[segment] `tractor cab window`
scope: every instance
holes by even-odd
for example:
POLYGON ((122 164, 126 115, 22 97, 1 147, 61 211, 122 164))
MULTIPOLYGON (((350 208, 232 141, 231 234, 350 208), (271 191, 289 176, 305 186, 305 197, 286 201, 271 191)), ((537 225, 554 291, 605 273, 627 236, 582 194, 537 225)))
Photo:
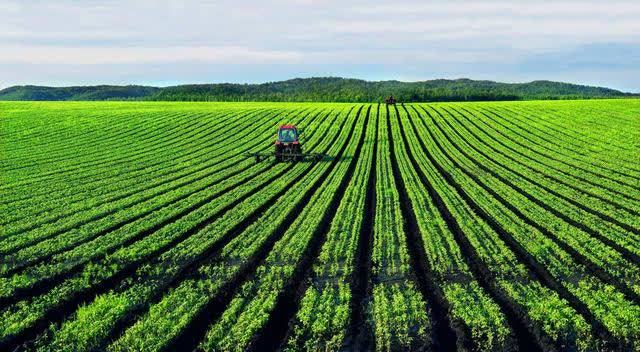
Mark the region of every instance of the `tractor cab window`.
POLYGON ((279 141, 286 143, 294 142, 296 139, 296 130, 294 129, 282 129, 279 131, 279 135, 278 137, 279 141))

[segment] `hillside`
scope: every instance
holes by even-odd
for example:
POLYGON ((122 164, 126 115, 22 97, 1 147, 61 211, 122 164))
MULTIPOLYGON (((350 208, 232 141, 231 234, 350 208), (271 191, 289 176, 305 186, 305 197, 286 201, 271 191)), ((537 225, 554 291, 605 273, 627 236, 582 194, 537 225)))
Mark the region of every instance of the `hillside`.
POLYGON ((16 86, 0 90, 0 100, 143 100, 166 101, 300 101, 333 102, 372 102, 381 101, 386 96, 393 94, 402 102, 454 101, 517 100, 595 98, 606 98, 634 96, 614 89, 548 81, 535 81, 527 83, 505 83, 464 79, 449 80, 443 79, 415 82, 385 81, 368 81, 353 79, 327 77, 298 79, 258 84, 236 84, 226 83, 170 86, 163 88, 130 85, 126 86, 47 87, 37 86, 16 86))
POLYGON ((90 86, 62 87, 50 87, 26 85, 27 86, 15 86, 0 90, 0 100, 40 101, 56 101, 79 100, 87 101, 110 100, 119 100, 138 99, 150 96, 158 92, 161 88, 131 85, 125 86, 112 86, 108 85, 90 86))

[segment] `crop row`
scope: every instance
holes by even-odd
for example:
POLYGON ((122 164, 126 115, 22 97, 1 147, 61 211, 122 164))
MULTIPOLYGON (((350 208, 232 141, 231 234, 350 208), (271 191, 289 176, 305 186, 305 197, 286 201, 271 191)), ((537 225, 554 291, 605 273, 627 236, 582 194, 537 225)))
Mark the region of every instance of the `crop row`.
MULTIPOLYGON (((48 223, 65 218, 65 214, 75 214, 86 208, 95 208, 101 205, 114 206, 116 202, 132 196, 143 196, 144 191, 156 186, 166 185, 170 181, 183 177, 208 168, 214 163, 223 167, 233 161, 237 163, 242 151, 251 146, 255 146, 256 141, 240 149, 233 153, 217 154, 221 149, 229 147, 223 138, 217 138, 210 141, 207 136, 208 132, 204 129, 199 137, 191 143, 183 153, 174 152, 174 160, 179 163, 168 166, 150 168, 145 165, 139 170, 122 174, 127 176, 123 177, 119 174, 112 178, 103 175, 99 183, 93 182, 87 185, 57 181, 48 182, 40 186, 45 190, 53 187, 62 191, 51 195, 58 201, 39 201, 38 197, 16 204, 11 204, 7 209, 13 214, 21 214, 22 218, 7 218, 11 221, 7 225, 8 234, 27 231, 38 225, 48 223), (20 221, 26 217, 32 216, 39 213, 38 221, 20 221), (91 197, 87 200, 89 193, 91 197)), ((166 160, 166 157, 155 157, 149 161, 153 163, 157 160, 166 160)), ((263 119, 267 120, 272 116, 266 115, 263 119)))
POLYGON ((48 351, 213 350, 466 350, 483 351, 538 350, 552 351, 637 350, 640 337, 640 170, 634 158, 638 102, 626 101, 400 104, 396 106, 339 104, 281 104, 69 103, 66 107, 51 103, 8 103, 0 136, 10 141, 0 167, 10 177, 0 187, 0 348, 48 351), (295 123, 305 130, 304 150, 329 155, 318 162, 256 163, 243 155, 248 151, 271 151, 275 127, 283 123, 295 123))
MULTIPOLYGON (((63 346, 70 341, 82 341, 78 346, 90 346, 96 344, 104 344, 112 336, 106 335, 112 328, 127 321, 131 314, 140 313, 141 304, 150 303, 153 297, 159 299, 168 286, 176 286, 175 292, 180 292, 182 287, 189 283, 188 279, 180 282, 182 275, 188 274, 188 266, 198 267, 198 263, 225 248, 232 246, 237 236, 242 236, 239 232, 252 223, 246 219, 256 219, 277 200, 289 192, 289 188, 304 176, 310 170, 304 165, 299 165, 295 168, 280 171, 275 169, 263 176, 271 178, 259 188, 261 192, 251 191, 233 207, 233 212, 228 211, 220 217, 193 227, 186 240, 175 245, 152 262, 138 269, 131 281, 111 292, 99 296, 89 305, 80 309, 74 319, 66 323, 54 335, 53 344, 63 346), (100 320, 101 331, 87 331, 86 319, 93 316, 92 312, 99 314, 106 306, 110 309, 108 318, 100 320), (110 305, 116 302, 121 304, 110 305), (79 326, 83 329, 73 328, 79 326)), ((207 209, 202 209, 202 214, 208 214, 207 209)), ((194 293, 180 298, 193 297, 194 293)), ((163 300, 172 297, 170 293, 163 300)), ((233 193, 230 198, 238 198, 233 193)), ((161 324, 161 319, 153 321, 161 324)))
MULTIPOLYGON (((150 258, 175 245, 189 235, 185 232, 190 228, 195 229, 207 222, 221 216, 235 205, 251 195, 265 183, 248 183, 246 187, 240 187, 232 191, 216 195, 215 192, 205 191, 197 202, 191 202, 187 199, 182 203, 187 206, 173 215, 162 217, 162 213, 158 213, 131 224, 125 233, 140 233, 142 239, 120 249, 96 263, 85 266, 83 270, 71 276, 49 290, 31 299, 21 301, 5 310, 4 314, 7 322, 15 321, 16 325, 8 324, 4 332, 9 336, 14 335, 37 321, 44 318, 45 312, 51 311, 74 298, 73 292, 87 292, 91 295, 93 287, 111 279, 120 276, 124 278, 127 270, 134 270, 135 266, 143 264, 146 258, 150 258), (20 315, 26 315, 28 319, 22 319, 20 315)), ((280 170, 274 173, 261 175, 262 179, 272 181, 278 179, 286 170, 280 170)), ((263 168, 268 166, 264 165, 259 167, 263 168)), ((111 285, 106 284, 105 289, 111 285)))
MULTIPOLYGON (((453 184, 457 184, 459 194, 467 194, 467 204, 475 204, 473 211, 484 215, 485 219, 510 244, 514 251, 520 252, 521 260, 531 266, 531 270, 537 271, 539 279, 558 292, 579 311, 591 319, 596 329, 601 323, 618 339, 625 343, 633 341, 637 335, 635 324, 633 318, 637 313, 637 307, 613 287, 592 274, 588 269, 578 263, 552 240, 530 225, 533 222, 544 228, 540 215, 525 215, 521 213, 513 214, 513 210, 532 209, 525 201, 531 199, 509 187, 517 183, 519 179, 512 179, 506 183, 494 182, 488 183, 494 179, 503 181, 510 180, 499 173, 501 169, 483 160, 465 167, 457 160, 465 160, 464 156, 456 156, 456 152, 464 155, 463 150, 474 150, 468 146, 468 148, 450 151, 453 170, 449 173, 453 184), (481 178, 476 175, 478 166, 485 171, 481 178), (606 291, 612 295, 606 303, 602 300, 606 291), (484 194, 473 189, 477 185, 483 185, 484 194), (524 203, 509 206, 519 199, 524 203), (609 305, 610 310, 603 310, 603 304, 609 305), (461 177, 461 181, 454 180, 461 177)), ((558 237, 564 236, 560 226, 554 226, 552 231, 547 230, 544 234, 554 233, 558 237)), ((439 144, 439 150, 451 149, 457 146, 456 142, 439 144)), ((434 133, 441 133, 437 125, 431 124, 424 127, 434 133)), ((566 237, 571 233, 575 239, 575 229, 565 225, 566 237)), ((627 270, 623 262, 621 267, 611 267, 615 270, 627 270)), ((613 251, 601 245, 602 250, 613 251)), ((504 254, 508 252, 501 249, 500 253, 504 254)), ((435 137, 436 145, 439 138, 435 137)), ((446 141, 445 137, 439 140, 446 141)), ((608 268, 609 264, 602 267, 608 268)))

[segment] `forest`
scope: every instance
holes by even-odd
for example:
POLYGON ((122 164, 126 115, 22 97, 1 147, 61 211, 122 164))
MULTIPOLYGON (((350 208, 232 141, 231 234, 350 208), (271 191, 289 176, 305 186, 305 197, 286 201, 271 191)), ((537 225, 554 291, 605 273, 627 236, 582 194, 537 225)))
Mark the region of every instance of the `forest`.
POLYGON ((537 100, 610 98, 636 97, 640 95, 607 88, 548 81, 535 81, 527 83, 505 83, 464 79, 449 80, 443 79, 415 82, 387 81, 370 81, 332 77, 302 78, 258 84, 244 84, 228 83, 180 85, 161 88, 155 87, 131 85, 125 86, 111 86, 107 85, 67 87, 15 86, 0 90, 0 100, 21 101, 75 101, 125 100, 174 101, 258 101, 291 102, 379 102, 389 95, 393 95, 401 102, 476 101, 537 100))

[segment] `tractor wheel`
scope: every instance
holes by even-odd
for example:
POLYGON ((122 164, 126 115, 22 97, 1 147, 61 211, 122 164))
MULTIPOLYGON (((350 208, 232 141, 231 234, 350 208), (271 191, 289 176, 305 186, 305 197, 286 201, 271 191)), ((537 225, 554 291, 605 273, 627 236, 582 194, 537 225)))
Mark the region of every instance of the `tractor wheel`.
POLYGON ((280 155, 281 153, 281 148, 278 147, 278 145, 276 145, 274 150, 275 160, 277 163, 282 161, 282 156, 280 155))
POLYGON ((292 153, 297 156, 295 156, 293 157, 293 161, 296 162, 302 161, 302 155, 301 157, 302 152, 301 147, 298 145, 297 145, 292 148, 292 153))

